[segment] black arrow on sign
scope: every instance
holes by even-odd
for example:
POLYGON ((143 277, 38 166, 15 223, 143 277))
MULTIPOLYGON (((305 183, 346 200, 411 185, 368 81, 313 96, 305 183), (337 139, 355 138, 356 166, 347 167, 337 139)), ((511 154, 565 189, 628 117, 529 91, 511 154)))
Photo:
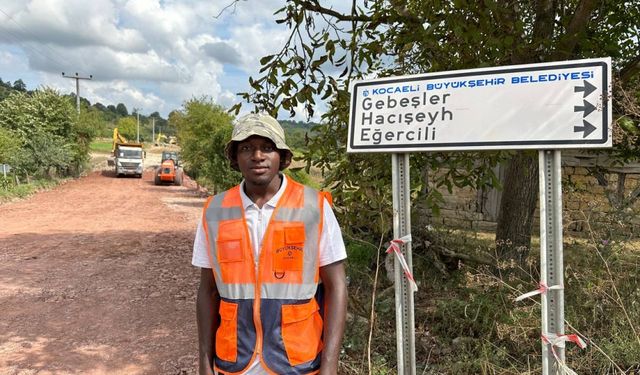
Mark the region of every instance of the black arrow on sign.
POLYGON ((587 121, 583 119, 583 126, 574 126, 574 132, 583 132, 583 138, 585 138, 591 134, 595 129, 596 131, 596 127, 591 124, 587 121))
POLYGON ((589 81, 583 80, 584 86, 582 87, 580 86, 574 87, 574 92, 583 92, 583 98, 586 97, 594 91, 596 90, 596 87, 588 82, 589 81))
POLYGON ((574 106, 574 112, 577 112, 584 111, 583 118, 587 116, 597 108, 590 103, 585 100, 583 100, 583 106, 574 106))

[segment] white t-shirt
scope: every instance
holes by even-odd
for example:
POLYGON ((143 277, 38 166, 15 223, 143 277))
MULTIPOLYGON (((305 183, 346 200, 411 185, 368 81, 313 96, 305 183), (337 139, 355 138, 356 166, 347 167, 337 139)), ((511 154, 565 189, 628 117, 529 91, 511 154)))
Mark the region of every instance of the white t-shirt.
MULTIPOLYGON (((276 205, 286 188, 288 178, 283 175, 283 181, 277 193, 261 208, 254 204, 244 191, 244 180, 240 186, 240 194, 250 238, 256 261, 259 257, 259 252, 266 229, 276 205)), ((339 225, 329 203, 324 199, 323 217, 324 221, 319 244, 319 263, 320 267, 328 265, 346 258, 346 251, 339 225)), ((199 220, 194 242, 192 261, 192 265, 202 268, 211 268, 209 261, 207 243, 202 220, 199 220)), ((261 367, 259 354, 244 375, 263 375, 268 373, 261 367)))

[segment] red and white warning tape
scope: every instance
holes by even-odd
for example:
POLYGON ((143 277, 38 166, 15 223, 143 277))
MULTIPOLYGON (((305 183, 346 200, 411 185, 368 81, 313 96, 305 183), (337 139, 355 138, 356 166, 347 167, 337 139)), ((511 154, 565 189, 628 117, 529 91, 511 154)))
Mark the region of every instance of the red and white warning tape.
MULTIPOLYGON (((556 347, 565 348, 565 342, 572 342, 582 349, 584 349, 587 345, 581 337, 575 334, 561 334, 543 333, 541 336, 542 341, 546 344, 551 345, 551 351, 556 361, 558 368, 560 374, 573 375, 577 375, 560 357, 556 351, 556 347)), ((516 302, 537 295, 544 295, 550 290, 559 290, 564 289, 562 285, 547 286, 542 280, 536 290, 522 294, 515 299, 516 302)))
POLYGON ((393 252, 401 265, 403 269, 405 275, 409 281, 413 292, 417 292, 417 285, 401 250, 400 247, 401 244, 405 244, 411 242, 411 234, 408 234, 398 239, 394 239, 390 242, 390 246, 387 248, 386 253, 389 253, 393 252))
POLYGON ((571 342, 575 343, 578 347, 582 349, 586 348, 587 344, 581 337, 576 334, 569 334, 567 335, 563 334, 557 335, 559 334, 553 334, 550 333, 546 334, 542 334, 541 337, 544 342, 553 346, 561 347, 565 347, 565 342, 571 342))
POLYGON ((541 294, 546 294, 548 290, 558 290, 563 289, 563 286, 559 285, 548 286, 544 283, 540 281, 538 289, 535 290, 521 295, 516 298, 515 301, 517 302, 536 295, 541 294))
POLYGON ((563 335, 565 334, 550 334, 552 333, 544 334, 544 332, 541 336, 543 343, 551 345, 551 351, 555 359, 561 374, 574 375, 578 374, 568 366, 559 356, 555 348, 560 347, 565 348, 565 342, 572 342, 582 349, 586 348, 587 344, 582 338, 575 334, 563 335))

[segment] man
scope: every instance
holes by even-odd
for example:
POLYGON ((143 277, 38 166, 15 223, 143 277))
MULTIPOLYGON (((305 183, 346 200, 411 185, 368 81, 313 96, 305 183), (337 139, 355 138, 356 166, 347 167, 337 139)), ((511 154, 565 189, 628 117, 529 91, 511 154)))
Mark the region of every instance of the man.
POLYGON ((339 226, 330 205, 328 195, 299 184, 281 173, 291 163, 292 153, 286 143, 283 129, 273 117, 263 114, 248 114, 237 121, 225 152, 233 168, 240 171, 243 177, 241 184, 209 199, 205 205, 194 243, 193 264, 202 268, 197 304, 200 357, 199 366, 201 375, 210 374, 215 370, 218 374, 337 374, 338 362, 346 315, 347 295, 344 264, 346 253, 339 226))

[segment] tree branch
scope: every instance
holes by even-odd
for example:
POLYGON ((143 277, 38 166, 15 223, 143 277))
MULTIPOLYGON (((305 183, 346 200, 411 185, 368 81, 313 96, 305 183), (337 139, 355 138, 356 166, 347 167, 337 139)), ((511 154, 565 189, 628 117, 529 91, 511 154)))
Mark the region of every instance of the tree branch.
POLYGON ((583 33, 586 28, 593 13, 600 1, 594 0, 582 0, 578 5, 571 21, 567 29, 565 34, 561 39, 555 53, 557 59, 564 59, 569 58, 572 54, 572 52, 580 39, 579 35, 583 33))
POLYGON ((399 15, 403 17, 410 23, 418 25, 422 25, 423 21, 419 18, 415 16, 410 13, 407 7, 407 0, 390 0, 389 2, 393 8, 399 15))
POLYGON ((477 264, 490 265, 495 265, 495 261, 491 257, 490 255, 482 251, 479 251, 475 254, 470 254, 458 252, 452 250, 441 246, 435 246, 435 250, 440 254, 448 258, 456 259, 477 264))
POLYGON ((319 4, 317 0, 303 0, 298 3, 304 10, 316 12, 322 14, 331 16, 335 18, 339 21, 354 22, 352 21, 365 22, 371 22, 373 18, 360 14, 343 14, 329 8, 323 7, 319 4))
POLYGON ((598 182, 599 185, 605 188, 608 187, 608 182, 607 178, 605 174, 601 169, 596 167, 597 168, 586 168, 589 173, 594 177, 595 177, 598 182))
POLYGON ((554 5, 552 0, 543 0, 536 2, 536 16, 533 27, 533 32, 534 42, 546 40, 550 40, 553 33, 553 25, 555 12, 554 5))
POLYGON ((217 15, 212 18, 217 19, 226 11, 226 10, 232 7, 234 8, 232 12, 232 14, 236 12, 235 11, 237 6, 237 3, 241 0, 233 0, 233 1, 224 7, 217 15))
POLYGON ((629 203, 632 204, 640 197, 640 185, 638 186, 636 186, 636 187, 630 194, 628 198, 629 199, 629 203))

